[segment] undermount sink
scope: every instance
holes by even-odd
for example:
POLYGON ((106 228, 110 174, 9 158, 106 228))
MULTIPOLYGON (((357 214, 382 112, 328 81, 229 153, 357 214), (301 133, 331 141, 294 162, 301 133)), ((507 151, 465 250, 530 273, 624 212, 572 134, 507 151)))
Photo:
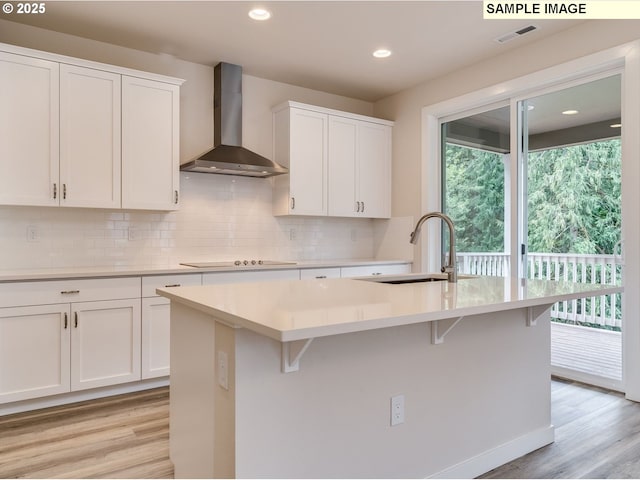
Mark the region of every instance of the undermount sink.
MULTIPOLYGON (((378 277, 366 277, 354 278, 358 280, 368 281, 372 282, 390 284, 405 284, 447 281, 447 275, 434 273, 435 274, 421 274, 399 275, 389 275, 378 277)), ((472 278, 471 276, 465 275, 459 275, 458 279, 472 278)))

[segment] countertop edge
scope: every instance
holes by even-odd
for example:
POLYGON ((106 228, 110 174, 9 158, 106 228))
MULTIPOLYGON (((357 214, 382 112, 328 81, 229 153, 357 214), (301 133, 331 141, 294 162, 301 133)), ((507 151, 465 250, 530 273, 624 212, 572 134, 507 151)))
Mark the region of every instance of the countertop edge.
POLYGON ((243 266, 198 268, 178 265, 158 267, 148 266, 114 267, 87 267, 71 268, 39 269, 0 271, 0 283, 27 281, 75 279, 86 278, 97 278, 143 276, 167 275, 197 273, 220 273, 246 271, 279 270, 311 269, 316 268, 333 268, 375 265, 411 264, 413 260, 368 260, 364 259, 358 260, 339 260, 299 261, 294 264, 261 266, 243 266))

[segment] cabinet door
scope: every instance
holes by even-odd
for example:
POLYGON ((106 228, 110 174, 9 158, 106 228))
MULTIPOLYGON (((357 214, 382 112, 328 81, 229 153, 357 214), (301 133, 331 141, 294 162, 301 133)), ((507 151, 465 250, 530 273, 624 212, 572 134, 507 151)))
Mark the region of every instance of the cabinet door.
POLYGON ((140 357, 141 339, 140 299, 134 299, 79 303, 72 304, 71 317, 71 387, 73 391, 133 381, 140 380, 140 357))
POLYGON ((179 86, 131 77, 122 76, 122 207, 133 209, 170 210, 177 209, 179 200, 179 86))
POLYGON ((327 114, 291 108, 290 133, 290 213, 298 215, 327 215, 327 132, 328 118, 327 114))
POLYGON ((391 214, 390 196, 391 188, 391 130, 389 126, 366 122, 360 122, 358 132, 358 173, 357 198, 361 203, 359 216, 370 218, 388 218, 391 214))
POLYGON ((120 208, 121 160, 121 120, 120 75, 102 71, 62 64, 60 70, 60 204, 66 206, 120 208))
POLYGON ((141 376, 143 379, 169 375, 170 359, 170 303, 169 299, 161 297, 142 298, 142 348, 141 352, 142 358, 142 367, 141 376))
POLYGON ((25 205, 58 205, 59 189, 59 68, 57 63, 0 52, 0 204, 25 205))
POLYGON ((69 304, 57 304, 53 305, 7 308, 0 309, 0 403, 19 401, 49 395, 69 392, 70 386, 69 364, 70 360, 69 333, 69 304))
POLYGON ((359 199, 356 198, 356 174, 358 121, 340 117, 330 116, 329 121, 328 180, 328 216, 355 216, 360 209, 359 199))

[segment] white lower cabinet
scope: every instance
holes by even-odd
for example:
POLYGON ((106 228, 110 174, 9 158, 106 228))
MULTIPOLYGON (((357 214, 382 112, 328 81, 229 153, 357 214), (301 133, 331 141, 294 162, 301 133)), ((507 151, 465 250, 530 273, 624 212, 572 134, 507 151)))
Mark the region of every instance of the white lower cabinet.
POLYGON ((115 300, 72 304, 71 353, 71 391, 82 390, 138 380, 141 378, 140 373, 141 332, 140 299, 115 300))
POLYGON ((170 302, 168 298, 157 296, 156 288, 169 288, 202 284, 202 274, 180 274, 178 275, 170 275, 150 276, 142 278, 142 332, 141 355, 141 379, 147 379, 168 376, 170 372, 170 302))
POLYGON ((0 308, 0 404, 140 380, 140 363, 141 325, 140 302, 141 294, 140 277, 125 278, 23 282, 2 284, 0 290, 0 304, 7 308, 0 308))
POLYGON ((49 395, 70 392, 70 341, 69 326, 70 304, 62 304, 29 306, 0 309, 0 403, 19 401, 49 395))

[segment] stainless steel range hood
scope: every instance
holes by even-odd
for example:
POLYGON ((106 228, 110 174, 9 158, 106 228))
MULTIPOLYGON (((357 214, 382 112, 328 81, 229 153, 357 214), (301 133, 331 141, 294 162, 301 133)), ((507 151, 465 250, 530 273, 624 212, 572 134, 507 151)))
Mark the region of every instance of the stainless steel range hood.
POLYGON ((262 156, 242 147, 242 67, 237 65, 221 62, 214 68, 214 148, 196 159, 181 165, 181 170, 186 171, 219 174, 259 177, 268 177, 288 173, 288 169, 262 156))

